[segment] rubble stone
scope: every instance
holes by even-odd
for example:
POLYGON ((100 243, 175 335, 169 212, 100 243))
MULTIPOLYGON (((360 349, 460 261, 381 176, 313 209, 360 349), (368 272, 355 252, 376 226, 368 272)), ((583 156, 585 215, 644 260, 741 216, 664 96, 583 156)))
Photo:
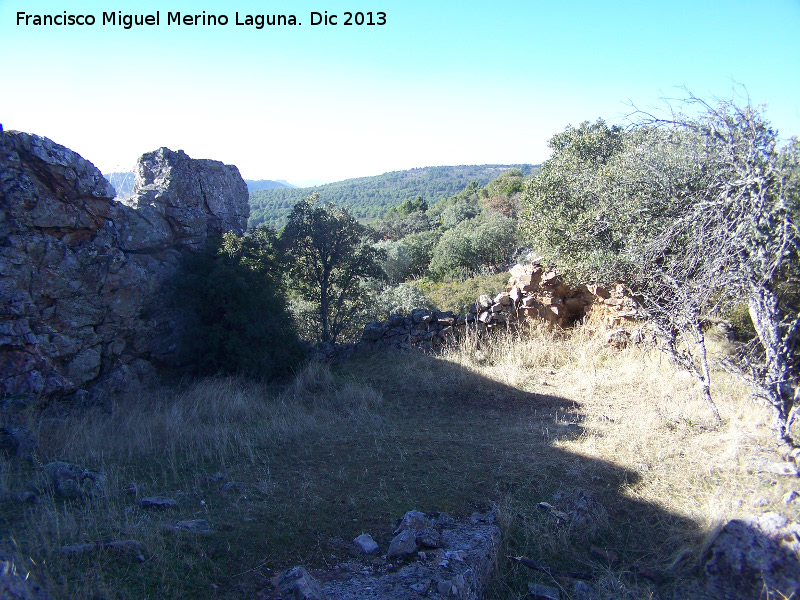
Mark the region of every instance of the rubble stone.
POLYGON ((512 330, 528 319, 538 319, 559 327, 566 327, 578 322, 588 322, 615 330, 608 334, 607 343, 621 348, 630 342, 630 336, 621 325, 638 318, 638 307, 629 290, 621 284, 606 286, 591 284, 568 287, 554 270, 545 270, 541 265, 515 265, 510 271, 510 278, 506 290, 493 298, 487 295, 480 296, 470 309, 468 316, 433 311, 433 317, 423 310, 413 311, 411 317, 404 318, 394 314, 386 324, 372 322, 367 324, 362 335, 361 348, 368 349, 424 347, 430 342, 441 343, 444 337, 457 339, 467 331, 512 330), (424 333, 415 330, 421 323, 428 327, 424 333))
MULTIPOLYGON (((466 521, 456 521, 444 514, 426 515, 417 511, 411 511, 405 517, 396 531, 411 538, 415 532, 422 532, 434 528, 441 536, 442 547, 408 556, 405 563, 397 569, 381 568, 363 568, 358 565, 340 565, 336 572, 315 572, 316 577, 303 580, 313 589, 312 581, 318 584, 317 596, 290 595, 284 584, 278 583, 283 598, 324 598, 331 600, 418 600, 422 597, 464 600, 480 600, 485 593, 497 563, 500 544, 500 532, 490 514, 475 515, 466 521)), ((294 573, 288 580, 302 580, 304 576, 294 573)))

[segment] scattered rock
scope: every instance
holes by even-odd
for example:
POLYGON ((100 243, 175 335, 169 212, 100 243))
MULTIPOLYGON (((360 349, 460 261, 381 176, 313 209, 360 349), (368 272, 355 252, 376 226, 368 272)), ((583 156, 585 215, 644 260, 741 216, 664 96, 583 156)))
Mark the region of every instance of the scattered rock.
POLYGON ((635 341, 620 324, 637 320, 639 313, 638 306, 629 289, 619 283, 606 287, 596 284, 572 287, 564 283, 554 270, 545 270, 541 265, 515 265, 510 271, 510 277, 506 291, 493 298, 483 294, 471 308, 468 315, 456 315, 434 311, 434 316, 415 311, 410 318, 393 314, 386 323, 371 322, 366 325, 359 346, 361 350, 392 348, 408 348, 415 345, 426 349, 444 344, 448 339, 461 337, 466 331, 488 332, 497 329, 502 330, 515 329, 522 322, 529 318, 541 320, 553 325, 566 327, 578 321, 591 321, 595 325, 617 328, 608 336, 608 343, 621 347, 635 341))
POLYGON ((631 336, 627 330, 621 328, 610 331, 606 336, 606 345, 619 349, 627 347, 631 340, 631 336))
POLYGON ((387 555, 387 559, 403 559, 413 555, 418 551, 416 539, 416 531, 409 529, 402 531, 391 540, 387 555))
MULTIPOLYGON (((446 516, 433 514, 429 516, 420 514, 428 527, 440 528, 442 548, 411 555, 404 563, 386 566, 385 570, 365 569, 357 565, 352 567, 340 565, 334 572, 314 572, 324 595, 329 600, 418 600, 422 597, 455 599, 460 600, 478 600, 482 598, 497 562, 497 554, 500 544, 500 532, 491 515, 482 516, 476 515, 467 521, 456 521, 446 516)), ((397 535, 407 534, 410 541, 414 529, 406 529, 397 535)), ((304 598, 304 596, 294 596, 282 591, 284 598, 304 598)), ((408 521, 409 525, 420 522, 416 517, 408 521)))
POLYGON ((438 531, 432 528, 427 528, 416 535, 416 542, 421 547, 431 549, 441 547, 441 537, 438 531))
POLYGON ((407 512, 403 517, 394 532, 396 534, 406 530, 421 531, 429 526, 429 521, 424 513, 416 510, 412 510, 407 512))
POLYGON ((140 499, 139 503, 142 508, 167 509, 178 507, 178 503, 172 498, 160 496, 153 496, 140 499))
POLYGON ((794 463, 786 461, 788 462, 776 462, 767 464, 762 470, 762 472, 780 476, 799 476, 798 470, 794 463))
POLYGON ((456 522, 449 514, 445 513, 432 513, 427 516, 431 524, 436 528, 440 530, 448 528, 456 527, 456 522))
POLYGON ((499 304, 502 306, 508 306, 512 304, 512 300, 510 294, 507 292, 502 292, 494 298, 494 304, 499 304))
POLYGON ((147 551, 144 545, 137 541, 133 540, 119 540, 119 541, 78 544, 62 547, 58 550, 62 555, 69 556, 77 556, 101 552, 110 551, 120 555, 130 556, 140 562, 144 562, 147 551))
POLYGON ((560 589, 544 585, 529 583, 528 586, 530 594, 533 598, 544 600, 560 600, 561 596, 560 589))
POLYGON ((376 554, 379 550, 379 546, 373 539, 370 535, 365 533, 360 535, 354 539, 354 543, 358 546, 363 553, 368 554, 376 554))
POLYGON ((451 579, 440 580, 437 585, 437 590, 439 594, 447 598, 462 598, 469 588, 466 579, 462 573, 451 579))
POLYGON ((105 477, 101 473, 89 471, 77 465, 61 461, 55 461, 45 465, 42 470, 46 479, 46 488, 52 489, 54 496, 70 499, 76 499, 85 497, 102 496, 104 492, 105 477))
POLYGON ((759 600, 764 598, 800 596, 800 524, 788 521, 777 513, 766 513, 752 518, 731 520, 724 526, 711 546, 705 559, 704 569, 707 576, 707 590, 713 596, 720 599, 759 600))
POLYGON ((569 517, 570 526, 574 529, 579 531, 584 538, 593 538, 599 532, 607 528, 609 524, 608 514, 604 506, 597 501, 592 495, 579 487, 559 492, 554 496, 554 503, 562 508, 569 517))
POLYGON ((302 567, 293 567, 282 574, 278 580, 278 585, 282 595, 289 600, 326 600, 326 596, 323 592, 319 583, 302 567))
POLYGON ((368 341, 375 341, 380 339, 386 332, 388 328, 380 323, 373 321, 368 323, 367 323, 362 334, 362 339, 368 341))
POLYGON ((538 507, 548 512, 556 518, 565 522, 569 520, 569 516, 565 512, 557 510, 550 504, 546 502, 538 502, 538 507))
MULTIPOLYGON (((414 510, 406 513, 394 533, 399 534, 407 530, 414 533, 415 547, 432 548, 439 548, 441 545, 441 537, 435 526, 437 524, 447 523, 449 517, 442 513, 437 515, 436 521, 431 520, 422 512, 414 510)), ((394 551, 400 551, 400 543, 404 544, 404 548, 410 552, 416 552, 416 548, 412 551, 410 542, 406 541, 401 542, 399 535, 396 536, 398 542, 395 546, 394 551)), ((389 554, 393 554, 393 549, 390 544, 389 554)), ((410 536, 406 536, 402 539, 410 538, 410 536)))
POLYGON ((572 600, 600 600, 600 595, 598 589, 585 581, 575 580, 572 584, 572 600))
POLYGON ((175 523, 174 530, 179 531, 185 531, 197 534, 208 534, 213 533, 212 527, 208 521, 201 519, 195 520, 182 520, 175 523))

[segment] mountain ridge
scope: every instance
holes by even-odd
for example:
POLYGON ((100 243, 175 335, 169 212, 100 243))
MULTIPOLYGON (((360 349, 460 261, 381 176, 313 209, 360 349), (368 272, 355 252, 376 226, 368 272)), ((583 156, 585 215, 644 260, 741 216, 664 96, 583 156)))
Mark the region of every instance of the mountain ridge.
MULTIPOLYGON (((123 199, 132 196, 135 176, 133 172, 113 172, 104 174, 105 178, 114 188, 117 193, 117 197, 123 199)), ((284 180, 267 180, 263 179, 257 180, 252 180, 244 179, 249 192, 270 189, 277 189, 284 188, 291 189, 299 187, 284 180)))
POLYGON ((284 222, 295 203, 313 193, 318 193, 322 201, 332 202, 351 211, 355 217, 362 219, 375 219, 404 200, 422 195, 430 205, 461 191, 472 181, 477 181, 481 187, 512 167, 521 170, 524 175, 530 174, 537 166, 532 164, 490 164, 481 165, 433 166, 387 172, 380 175, 355 178, 307 188, 287 188, 253 191, 250 195, 251 216, 249 222, 249 228, 265 223, 279 228, 284 222))

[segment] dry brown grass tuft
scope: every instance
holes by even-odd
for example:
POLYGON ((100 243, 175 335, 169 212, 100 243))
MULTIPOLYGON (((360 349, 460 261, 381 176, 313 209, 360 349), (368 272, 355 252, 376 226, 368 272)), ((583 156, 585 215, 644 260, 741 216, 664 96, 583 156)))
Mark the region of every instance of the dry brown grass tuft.
MULTIPOLYGON (((696 590, 690 581, 705 546, 724 521, 773 509, 797 519, 797 510, 787 510, 780 500, 789 489, 798 489, 796 480, 777 480, 758 471, 765 462, 777 460, 767 409, 756 404, 743 383, 720 368, 713 375, 713 392, 723 419, 717 427, 694 379, 657 352, 637 345, 619 351, 605 345, 603 335, 592 336, 588 330, 567 332, 538 327, 519 335, 502 336, 476 347, 472 340, 452 348, 445 358, 484 377, 518 389, 574 401, 573 408, 555 414, 551 430, 540 421, 549 448, 563 452, 565 470, 558 488, 589 488, 609 506, 623 504, 624 521, 610 509, 610 529, 625 531, 626 541, 613 533, 605 535, 619 553, 630 552, 629 561, 640 561, 674 579, 672 587, 662 591, 663 597, 690 597, 696 590), (625 474, 616 490, 606 494, 591 482, 603 480, 607 466, 625 474), (580 434, 563 435, 570 425, 580 434)), ((554 524, 552 519, 532 513, 530 505, 511 494, 499 500, 500 513, 508 531, 513 532, 508 545, 557 562, 564 554, 578 555, 592 542, 582 533, 554 524)), ((631 586, 625 570, 607 573, 599 587, 611 597, 642 598, 656 592, 648 587, 631 586)), ((711 356, 721 357, 730 354, 730 342, 712 337, 711 356)), ((601 567, 591 556, 584 558, 584 564, 601 567)))

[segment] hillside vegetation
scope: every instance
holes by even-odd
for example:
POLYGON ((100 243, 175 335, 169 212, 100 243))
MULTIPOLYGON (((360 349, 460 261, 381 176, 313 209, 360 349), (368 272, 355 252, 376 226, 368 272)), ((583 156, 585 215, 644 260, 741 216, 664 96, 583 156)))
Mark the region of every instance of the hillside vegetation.
POLYGON ((429 167, 391 172, 376 176, 351 179, 310 188, 264 190, 252 192, 250 196, 251 212, 249 227, 265 224, 278 227, 284 223, 293 206, 313 192, 318 193, 321 201, 334 203, 349 210, 357 219, 373 219, 382 215, 389 209, 407 199, 421 196, 431 204, 457 193, 473 180, 483 186, 509 168, 517 168, 527 175, 535 168, 531 165, 482 165, 478 166, 451 166, 429 167))

